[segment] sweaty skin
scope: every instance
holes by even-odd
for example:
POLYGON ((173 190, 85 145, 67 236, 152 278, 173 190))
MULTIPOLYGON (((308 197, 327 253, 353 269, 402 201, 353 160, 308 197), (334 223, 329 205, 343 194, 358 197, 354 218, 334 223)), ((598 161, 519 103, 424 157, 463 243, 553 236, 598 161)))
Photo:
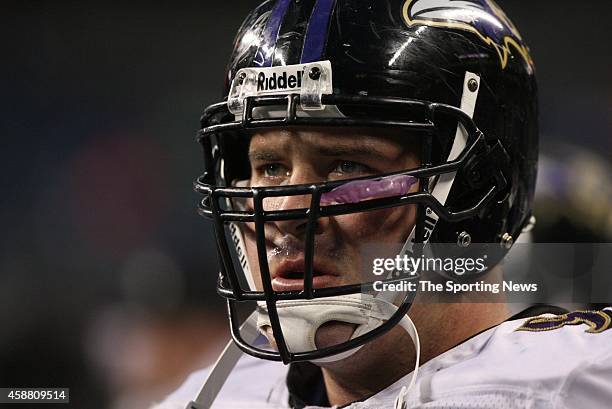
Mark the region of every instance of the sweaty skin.
MULTIPOLYGON (((263 131, 252 136, 249 148, 251 171, 250 186, 292 185, 362 177, 419 167, 419 145, 417 139, 393 131, 354 129, 303 128, 263 131)), ((326 287, 360 283, 364 277, 361 271, 364 262, 361 249, 364 243, 401 245, 405 242, 416 221, 416 206, 408 205, 394 208, 319 219, 315 234, 314 287, 326 287)), ((341 361, 321 365, 329 401, 333 405, 344 405, 367 397, 385 388, 411 371, 414 366, 414 347, 408 335, 400 328, 396 327, 383 336, 367 344, 354 355, 341 361)), ((460 302, 460 294, 449 304, 424 303, 419 294, 409 313, 418 330, 422 345, 421 362, 425 362, 482 330, 500 323, 511 315, 503 303, 477 304, 460 302)), ((267 223, 265 229, 267 252, 273 288, 277 291, 300 290, 302 286, 303 241, 305 232, 305 219, 267 223)), ((354 330, 348 324, 328 323, 317 332, 316 343, 319 348, 347 341, 354 330)), ((310 195, 268 198, 264 202, 264 210, 279 210, 309 208, 310 195)), ((242 230, 256 288, 261 289, 253 224, 243 224, 242 230)), ((405 177, 372 185, 373 197, 380 197, 381 186, 388 185, 394 193, 407 189, 411 192, 418 190, 418 183, 405 177)), ((355 192, 341 189, 323 198, 323 205, 355 200, 355 192)), ((500 271, 496 268, 487 276, 487 280, 500 280, 500 271)), ((276 344, 269 330, 267 334, 271 344, 276 344)), ((355 186, 365 192, 368 186, 355 186)))

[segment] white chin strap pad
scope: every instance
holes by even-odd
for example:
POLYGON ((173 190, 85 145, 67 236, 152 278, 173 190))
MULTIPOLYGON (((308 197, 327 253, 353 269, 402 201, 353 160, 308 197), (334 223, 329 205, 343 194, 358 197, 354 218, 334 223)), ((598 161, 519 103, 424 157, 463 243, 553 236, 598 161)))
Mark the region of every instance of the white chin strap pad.
MULTIPOLYGON (((353 339, 381 325, 383 321, 388 320, 396 308, 387 302, 365 294, 348 295, 309 300, 290 300, 280 301, 276 304, 282 332, 290 352, 296 353, 313 351, 317 350, 316 341, 316 332, 323 324, 333 321, 356 325, 356 329, 349 339, 353 339)), ((270 320, 265 303, 258 303, 258 313, 257 328, 266 336, 266 328, 271 326, 270 320)), ((332 362, 344 359, 356 352, 360 347, 329 357, 318 359, 312 362, 332 362)))

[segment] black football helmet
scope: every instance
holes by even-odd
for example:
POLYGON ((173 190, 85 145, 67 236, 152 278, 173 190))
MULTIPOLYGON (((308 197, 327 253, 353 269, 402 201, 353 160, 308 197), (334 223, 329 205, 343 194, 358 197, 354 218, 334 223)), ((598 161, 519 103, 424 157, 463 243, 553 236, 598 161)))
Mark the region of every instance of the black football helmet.
POLYGON ((360 293, 368 283, 316 289, 313 285, 313 260, 316 223, 321 218, 417 204, 418 214, 415 228, 408 240, 412 243, 452 243, 468 252, 470 243, 486 243, 502 257, 530 221, 538 151, 537 94, 533 62, 523 38, 502 10, 492 0, 276 0, 263 2, 248 16, 238 31, 226 76, 224 100, 204 109, 198 139, 203 148, 205 171, 195 182, 195 190, 203 195, 198 211, 214 223, 221 268, 217 290, 228 302, 233 339, 242 350, 261 358, 290 362, 320 359, 358 347, 393 328, 407 312, 414 295, 407 294, 394 314, 375 328, 338 345, 313 351, 294 351, 287 344, 277 305, 288 300, 312 300, 360 293), (382 128, 392 127, 420 137, 420 167, 364 179, 374 182, 401 175, 414 177, 420 182, 418 191, 336 203, 321 202, 323 197, 355 179, 300 185, 253 187, 240 182, 249 179, 248 140, 255 130, 296 126, 382 128), (299 219, 305 220, 303 290, 278 292, 271 287, 264 231, 265 223, 299 219), (254 301, 267 312, 276 343, 275 350, 265 349, 244 338, 239 329, 237 302, 254 301), (256 238, 261 285, 257 289, 248 280, 246 255, 236 225, 252 223, 256 238), (311 204, 304 209, 268 210, 262 205, 267 197, 309 195, 311 204), (251 208, 240 204, 247 199, 252 202, 251 208))

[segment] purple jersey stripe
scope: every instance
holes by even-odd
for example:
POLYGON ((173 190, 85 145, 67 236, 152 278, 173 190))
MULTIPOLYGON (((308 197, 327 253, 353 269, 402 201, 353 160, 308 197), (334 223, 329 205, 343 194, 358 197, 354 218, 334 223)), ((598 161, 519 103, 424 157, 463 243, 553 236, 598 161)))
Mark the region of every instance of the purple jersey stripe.
POLYGON ((327 39, 328 30, 330 18, 336 2, 336 0, 318 0, 313 10, 307 30, 302 51, 301 63, 308 63, 321 60, 323 55, 324 50, 327 39))
POLYGON ((272 66, 275 47, 280 27, 289 5, 292 0, 278 0, 271 12, 271 15, 263 32, 261 45, 259 47, 255 56, 254 63, 259 66, 264 67, 268 67, 272 66))

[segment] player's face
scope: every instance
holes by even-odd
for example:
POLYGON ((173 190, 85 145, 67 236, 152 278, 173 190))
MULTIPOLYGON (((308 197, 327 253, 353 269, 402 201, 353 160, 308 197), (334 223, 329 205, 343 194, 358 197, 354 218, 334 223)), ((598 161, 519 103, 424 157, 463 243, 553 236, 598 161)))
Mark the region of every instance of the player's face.
MULTIPOLYGON (((316 183, 388 173, 418 167, 417 145, 409 135, 397 135, 389 132, 358 129, 318 129, 304 127, 290 130, 274 130, 257 133, 251 139, 249 147, 249 158, 251 170, 250 186, 271 186, 316 183)), ((365 275, 371 274, 371 269, 364 271, 363 246, 369 244, 404 243, 415 222, 417 208, 411 205, 388 209, 350 214, 319 219, 315 233, 315 247, 313 264, 314 288, 331 287, 363 283, 365 275)), ((306 220, 268 222, 265 226, 266 249, 273 290, 278 291, 298 291, 303 289, 304 253, 304 243, 306 220)), ((256 288, 262 290, 254 229, 254 225, 250 222, 242 227, 247 252, 256 288)), ((309 208, 311 195, 267 198, 263 201, 265 211, 309 208)), ((339 324, 333 331, 348 331, 339 324)), ((418 185, 412 185, 411 192, 418 189, 418 185)))
MULTIPOLYGON (((249 148, 249 159, 251 167, 250 186, 285 186, 355 178, 398 171, 417 167, 419 162, 413 139, 405 135, 385 135, 367 130, 325 129, 300 128, 295 130, 277 130, 258 133, 252 137, 249 148)), ((356 213, 333 217, 320 218, 315 232, 314 273, 314 288, 330 287, 361 283, 364 279, 361 253, 364 243, 403 243, 412 229, 416 216, 415 206, 402 206, 390 209, 356 213)), ((269 223, 265 225, 266 248, 272 281, 272 288, 276 291, 293 291, 303 289, 305 219, 269 223)), ((311 195, 265 198, 263 210, 278 210, 301 209, 310 207, 311 195)), ((258 265, 253 225, 249 225, 245 233, 246 244, 251 266, 258 265)), ((254 275, 257 288, 261 289, 260 274, 255 266, 254 275)), ((410 190, 418 189, 415 184, 410 190)))

